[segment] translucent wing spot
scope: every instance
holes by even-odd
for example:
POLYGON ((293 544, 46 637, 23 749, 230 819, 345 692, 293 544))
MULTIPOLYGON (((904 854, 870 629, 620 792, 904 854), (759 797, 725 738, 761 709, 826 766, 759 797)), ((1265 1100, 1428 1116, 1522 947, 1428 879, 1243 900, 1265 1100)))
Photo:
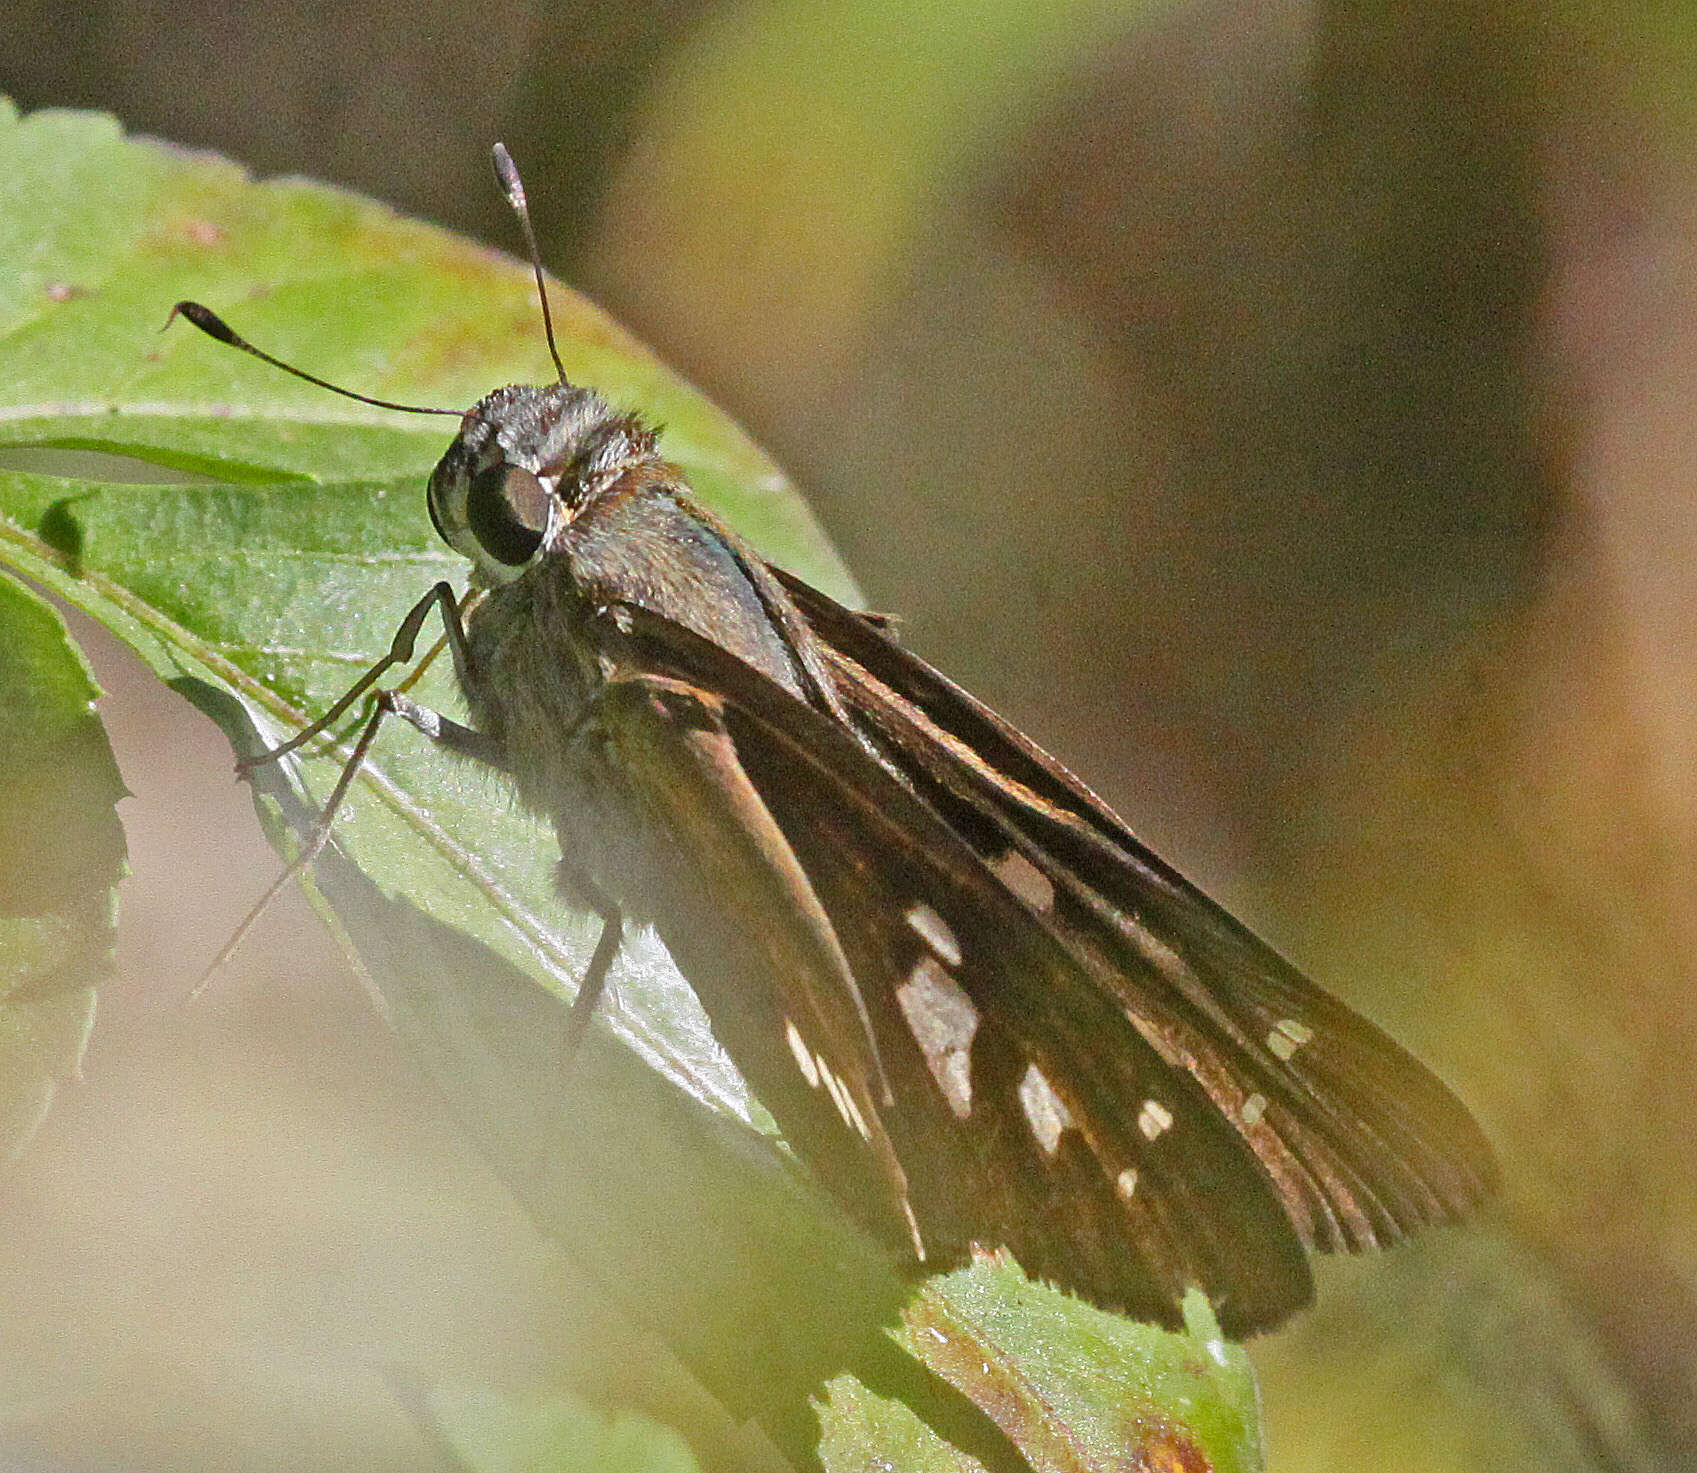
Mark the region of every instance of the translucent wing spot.
POLYGON ((1029 1066, 1018 1088, 1020 1101, 1035 1138, 1047 1155, 1054 1156, 1058 1150, 1061 1134, 1075 1123, 1063 1102, 1038 1067, 1034 1064, 1029 1066))
POLYGON ((793 1021, 786 1019, 785 1028, 787 1041, 799 1069, 809 1085, 818 1088, 820 1081, 818 1067, 808 1046, 793 1021))
POLYGON ((1312 1029, 1298 1020, 1286 1018, 1278 1021, 1268 1033, 1266 1043, 1269 1050, 1282 1061, 1288 1061, 1298 1049, 1312 1039, 1312 1029))
POLYGON ((857 1103, 851 1094, 844 1087, 843 1095, 847 1105, 847 1117, 850 1124, 866 1141, 871 1142, 871 1133, 869 1127, 857 1103))
POLYGON ((1135 1193, 1138 1181, 1138 1172, 1130 1167, 1119 1172, 1116 1181, 1116 1191, 1119 1197, 1123 1200, 1129 1201, 1135 1193))
POLYGON ((1007 888, 1034 910, 1043 913, 1052 911, 1055 898, 1054 885, 1025 855, 1016 850, 1009 850, 989 866, 1007 888))
POLYGON ((832 1071, 822 1055, 814 1054, 792 1020, 786 1019, 785 1026, 786 1039, 800 1072, 811 1087, 817 1088, 822 1085, 846 1124, 869 1141, 871 1137, 870 1129, 850 1090, 832 1071))
POLYGON ((849 1109, 849 1100, 840 1083, 827 1067, 820 1070, 821 1079, 826 1091, 846 1123, 853 1124, 849 1109))
POLYGON ((928 1256, 924 1239, 909 1199, 904 1194, 901 1204, 903 1213, 909 1228, 916 1258, 919 1262, 924 1263, 928 1256))
POLYGON ((1262 1119, 1268 1102, 1265 1096, 1257 1092, 1250 1095, 1244 1100, 1239 1113, 1240 1122, 1247 1127, 1258 1124, 1262 1119))
POLYGON ((960 1119, 969 1118, 971 1106, 970 1049, 980 1021, 979 1013, 963 990, 933 957, 925 957, 914 967, 909 979, 897 988, 896 998, 929 1068, 952 1112, 960 1119))
POLYGON ((816 1065, 821 1082, 845 1123, 870 1141, 870 1132, 866 1122, 848 1087, 832 1072, 822 1057, 815 1055, 816 1065))
POLYGON ((928 904, 921 903, 911 908, 906 915, 907 923, 931 948, 938 958, 950 966, 960 966, 962 959, 962 953, 957 939, 946 921, 928 904))
POLYGON ((1171 1111, 1160 1102, 1152 1099, 1145 1099, 1137 1120, 1138 1127, 1147 1140, 1154 1141, 1173 1125, 1173 1116, 1171 1111))

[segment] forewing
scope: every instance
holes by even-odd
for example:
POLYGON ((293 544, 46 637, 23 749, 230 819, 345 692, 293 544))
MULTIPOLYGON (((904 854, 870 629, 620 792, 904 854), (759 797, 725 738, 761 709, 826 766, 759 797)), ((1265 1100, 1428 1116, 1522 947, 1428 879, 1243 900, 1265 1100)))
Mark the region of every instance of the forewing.
MULTIPOLYGON (((732 977, 675 925, 661 928, 729 1048, 796 1148, 865 1217, 857 1174, 839 1169, 846 1139, 840 1111, 818 1108, 826 1071, 840 1080, 864 1079, 871 1138, 853 1142, 864 1153, 881 1134, 893 1142, 928 1265, 963 1262, 973 1247, 1008 1247, 1025 1267, 1099 1303, 1174 1325, 1185 1289, 1202 1287, 1232 1334, 1270 1327, 1309 1299, 1312 1282, 1298 1236, 1257 1156, 1189 1070, 1163 1057, 1045 916, 1022 901, 932 809, 879 766, 838 722, 796 699, 724 651, 660 617, 624 608, 622 655, 647 688, 671 691, 672 708, 643 740, 643 754, 697 769, 684 779, 658 761, 637 762, 635 797, 650 821, 679 838, 680 864, 707 874, 678 875, 679 885, 737 913, 743 893, 793 893, 792 860, 840 947, 877 1044, 874 1065, 800 1023, 790 981, 769 966, 732 977), (783 840, 760 850, 785 877, 730 876, 714 839, 702 841, 700 784, 722 791, 726 741, 741 775, 783 840), (887 1104, 866 1076, 876 1067, 889 1084, 887 1104), (707 734, 704 741, 677 735, 692 726, 707 734)), ((763 908, 757 925, 787 924, 775 905, 763 908)), ((719 928, 696 908, 686 920, 719 928)))
MULTIPOLYGON (((609 769, 643 835, 651 866, 648 911, 670 952, 706 1008, 719 1038, 787 1133, 812 1143, 822 1173, 853 1197, 869 1225, 919 1246, 908 1202, 907 1181, 880 1111, 890 1100, 870 1017, 854 972, 800 863, 739 761, 718 696, 638 664, 610 679, 598 699, 594 721, 609 769)), ((737 662, 754 682, 766 679, 737 662)))
POLYGON ((779 575, 831 658, 843 699, 895 766, 981 858, 1023 891, 1164 1057, 1187 1068, 1256 1149, 1305 1240, 1324 1251, 1384 1244, 1423 1224, 1457 1219, 1495 1186, 1495 1163, 1476 1122, 1440 1081, 1378 1029, 1319 988, 1139 842, 1120 819, 1076 778, 986 707, 852 613, 788 575, 779 575))

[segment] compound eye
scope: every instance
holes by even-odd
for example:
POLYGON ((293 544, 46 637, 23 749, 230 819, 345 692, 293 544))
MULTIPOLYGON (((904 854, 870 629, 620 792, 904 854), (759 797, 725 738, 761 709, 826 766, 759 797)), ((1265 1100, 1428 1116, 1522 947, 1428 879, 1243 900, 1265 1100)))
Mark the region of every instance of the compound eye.
POLYGON ((445 524, 438 508, 440 471, 432 475, 426 498, 426 505, 430 520, 438 536, 452 547, 454 541, 445 524))
POLYGON ((467 525, 483 550, 497 562, 517 568, 529 561, 540 545, 547 528, 552 496, 533 473, 515 465, 501 464, 488 467, 474 475, 469 482, 465 507, 467 525))

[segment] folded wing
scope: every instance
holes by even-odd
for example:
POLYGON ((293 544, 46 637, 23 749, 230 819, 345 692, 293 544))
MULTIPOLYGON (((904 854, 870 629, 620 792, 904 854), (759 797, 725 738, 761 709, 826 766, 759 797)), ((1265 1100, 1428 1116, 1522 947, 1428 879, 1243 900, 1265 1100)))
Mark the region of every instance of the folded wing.
MULTIPOLYGON (((795 1147, 862 1218, 895 1241, 906 1226, 930 1267, 962 1262, 974 1246, 1009 1248, 1025 1268, 1101 1304, 1174 1325, 1187 1288, 1205 1290, 1230 1334, 1271 1327, 1311 1297, 1309 1266, 1282 1195, 1240 1124, 1224 1116, 1199 1073, 1147 1035, 1057 915, 1029 902, 992 870, 979 848, 928 801, 870 757, 851 733, 723 651, 665 619, 630 608, 619 611, 627 653, 649 715, 622 710, 617 725, 654 760, 620 764, 648 823, 676 840, 678 892, 696 899, 656 920, 728 1048, 795 1147), (702 929, 734 929, 748 894, 793 895, 798 872, 845 962, 875 1044, 871 1060, 804 1017, 805 999, 745 946, 741 967, 714 960, 725 948, 702 945, 702 929), (751 793, 780 837, 747 873, 748 856, 729 862, 701 838, 704 794, 726 790, 725 762, 733 756, 742 816, 751 793), (890 1171, 874 1171, 884 1190, 869 1190, 866 1168, 887 1139, 900 1166, 902 1204, 889 1210, 890 1171), (851 1109, 833 1107, 837 1088, 850 1095, 851 1109)), ((776 911, 753 925, 783 924, 776 911)))

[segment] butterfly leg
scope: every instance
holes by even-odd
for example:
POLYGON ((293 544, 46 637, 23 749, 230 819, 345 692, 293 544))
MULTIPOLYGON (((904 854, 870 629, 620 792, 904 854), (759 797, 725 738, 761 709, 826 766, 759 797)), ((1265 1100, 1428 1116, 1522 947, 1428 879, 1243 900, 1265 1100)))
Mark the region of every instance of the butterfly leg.
POLYGON ((563 1042, 564 1055, 568 1062, 574 1055, 605 991, 611 967, 621 947, 623 931, 623 914, 617 903, 586 875, 573 867, 568 874, 562 860, 562 889, 568 889, 574 901, 598 916, 602 924, 601 932, 572 1002, 565 1026, 563 1042))
MULTIPOLYGON (((604 992, 613 961, 622 943, 623 915, 617 903, 589 876, 562 863, 562 886, 574 904, 595 914, 602 922, 601 932, 568 1013, 563 1044, 565 1058, 572 1058, 604 992)), ((446 749, 500 770, 508 770, 509 762, 502 744, 490 736, 445 717, 397 691, 385 690, 375 696, 379 712, 398 716, 446 749)))
POLYGON ((505 749, 497 739, 443 716, 432 709, 421 705, 397 690, 378 691, 374 700, 379 712, 398 716, 444 749, 502 771, 508 771, 509 763, 505 749))
POLYGON ((369 669, 324 715, 286 742, 238 765, 238 771, 278 759, 294 751, 327 729, 391 668, 411 661, 419 632, 433 607, 440 607, 448 644, 463 685, 470 662, 459 604, 450 585, 443 581, 437 583, 408 613, 397 629, 388 652, 369 669))
MULTIPOLYGON (((587 874, 561 860, 561 888, 575 908, 589 910, 601 920, 602 929, 569 1010, 562 1042, 565 1059, 572 1059, 600 1001, 622 943, 624 914, 615 900, 587 874)), ((415 702, 398 689, 377 691, 372 723, 364 737, 361 754, 384 716, 394 714, 446 749, 501 771, 511 770, 506 750, 498 740, 415 702)), ((463 683, 469 659, 458 606, 435 590, 411 612, 391 651, 392 659, 408 659, 419 626, 433 603, 440 603, 448 641, 463 683)), ((562 739, 569 745, 578 741, 592 728, 599 710, 601 689, 588 700, 562 739)), ((370 680, 388 666, 385 661, 373 670, 370 680)))
MULTIPOLYGON (((252 908, 198 980, 190 996, 198 996, 215 973, 229 960, 281 890, 295 877, 309 869, 328 842, 339 811, 378 734, 385 717, 396 714, 444 746, 503 770, 508 766, 503 748, 491 738, 443 717, 396 691, 380 691, 312 833, 294 858, 252 908)), ((362 682, 317 725, 290 742, 239 765, 238 772, 282 756, 339 714, 388 666, 380 661, 362 682)), ((434 592, 413 609, 388 659, 407 659, 419 625, 438 594, 434 592), (404 646, 406 653, 395 654, 404 646)), ((453 625, 458 626, 457 612, 446 583, 437 586, 448 593, 445 607, 454 612, 453 625)))

